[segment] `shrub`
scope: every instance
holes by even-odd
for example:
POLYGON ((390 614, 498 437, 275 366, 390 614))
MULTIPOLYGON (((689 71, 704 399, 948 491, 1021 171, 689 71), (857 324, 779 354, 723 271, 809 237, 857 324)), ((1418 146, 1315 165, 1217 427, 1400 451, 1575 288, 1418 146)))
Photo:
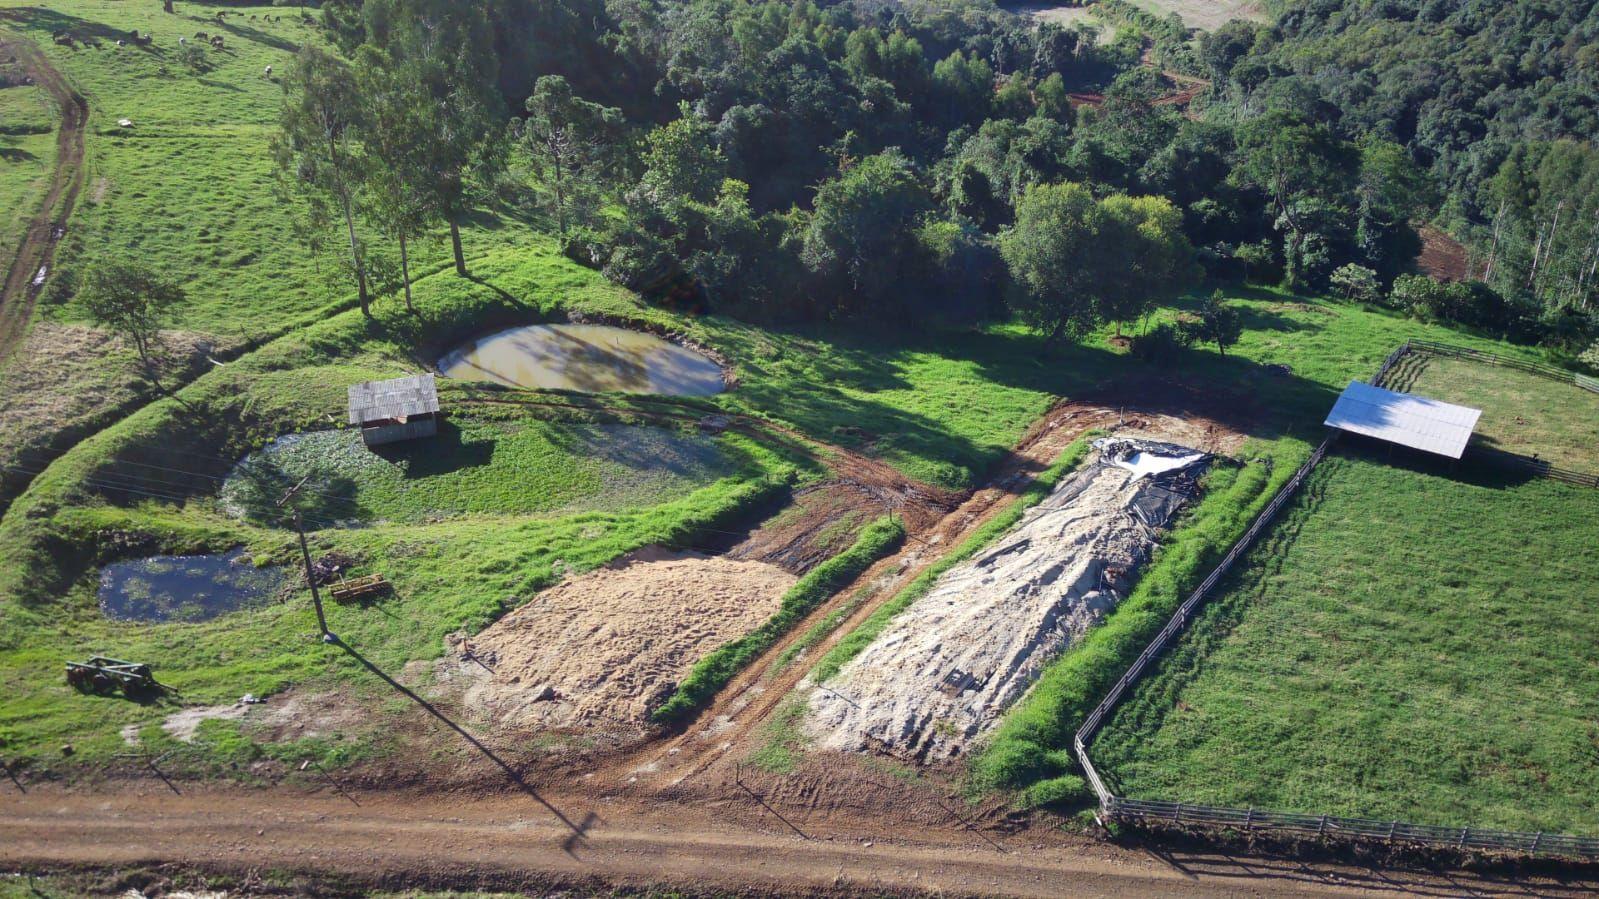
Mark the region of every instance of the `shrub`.
POLYGON ((1080 803, 1091 798, 1094 794, 1084 779, 1076 775, 1066 774, 1033 783, 1021 793, 1018 804, 1025 809, 1055 804, 1073 804, 1080 803))
POLYGON ((1361 265, 1350 263, 1336 269, 1330 276, 1330 284, 1342 294, 1346 300, 1367 303, 1374 303, 1381 299, 1381 286, 1375 271, 1361 265))
POLYGON ((1161 366, 1174 366, 1179 360, 1184 351, 1190 347, 1198 335, 1200 324, 1184 322, 1179 324, 1163 323, 1132 339, 1129 349, 1131 354, 1140 361, 1161 366))

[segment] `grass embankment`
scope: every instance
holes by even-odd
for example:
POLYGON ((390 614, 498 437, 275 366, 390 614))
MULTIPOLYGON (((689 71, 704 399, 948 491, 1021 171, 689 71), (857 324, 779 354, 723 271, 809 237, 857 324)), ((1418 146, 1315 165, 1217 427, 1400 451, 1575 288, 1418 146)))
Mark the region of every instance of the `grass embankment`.
POLYGON ((1303 493, 1197 618, 1185 636, 1108 724, 1093 749, 1097 761, 1126 795, 1222 805, 1533 831, 1599 832, 1599 645, 1599 596, 1592 585, 1599 558, 1591 524, 1599 518, 1599 491, 1539 480, 1518 483, 1499 472, 1424 462, 1349 445, 1317 470, 1303 493))
MULTIPOLYGON (((131 725, 151 753, 175 749, 176 770, 204 773, 221 764, 291 752, 343 763, 386 747, 385 715, 400 713, 377 699, 382 689, 346 654, 309 639, 314 628, 303 591, 282 603, 197 624, 132 625, 106 621, 96 608, 94 566, 120 556, 247 546, 263 561, 292 562, 295 550, 289 533, 247 526, 225 514, 207 492, 181 504, 100 497, 83 479, 111 472, 129 475, 140 461, 180 468, 209 464, 223 474, 229 461, 287 431, 324 427, 342 407, 345 384, 415 368, 410 356, 423 341, 500 317, 553 315, 564 309, 657 315, 547 250, 531 249, 482 264, 483 284, 441 274, 418 284, 419 318, 385 309, 373 323, 350 311, 280 340, 196 380, 175 399, 157 402, 74 448, 34 484, 0 523, 0 661, 0 739, 9 760, 43 766, 57 745, 73 743, 75 766, 92 766, 125 749, 120 729, 131 725), (180 688, 184 705, 232 702, 247 691, 267 696, 291 686, 354 692, 376 710, 360 734, 340 744, 279 747, 247 737, 234 722, 207 721, 194 744, 178 744, 156 725, 174 707, 76 695, 61 680, 60 661, 98 651, 152 663, 162 680, 180 688)), ((736 433, 715 439, 715 458, 665 493, 655 452, 603 461, 586 458, 594 421, 567 425, 533 420, 535 408, 521 426, 544 435, 529 444, 507 420, 495 423, 489 464, 504 444, 510 465, 538 464, 514 489, 470 470, 484 456, 479 440, 434 443, 436 473, 418 473, 416 496, 386 477, 373 484, 374 501, 385 496, 399 518, 435 503, 426 479, 442 478, 467 514, 453 519, 323 531, 313 534, 313 553, 337 550, 361 559, 360 571, 381 571, 395 584, 395 596, 371 608, 329 606, 330 626, 375 665, 397 677, 407 663, 440 655, 447 632, 474 632, 545 586, 647 544, 689 545, 707 530, 723 530, 782 496, 797 469, 791 461, 736 433), (605 502, 607 510, 553 514, 595 496, 595 464, 628 494, 633 482, 654 485, 647 506, 605 502)), ((706 438, 668 435, 663 439, 696 442, 706 438)), ((196 481, 175 476, 164 487, 196 481)))
POLYGON ((783 596, 779 611, 753 632, 716 649, 698 662, 668 699, 652 713, 652 718, 661 724, 681 721, 704 705, 746 665, 772 646, 797 623, 833 594, 856 578, 875 562, 899 546, 905 536, 904 524, 897 519, 884 517, 872 522, 862 529, 851 547, 808 572, 783 596))
POLYGON ((1512 369, 1464 359, 1426 355, 1407 389, 1421 395, 1483 410, 1473 441, 1494 449, 1530 457, 1534 456, 1556 467, 1589 473, 1599 473, 1599 395, 1566 383, 1512 369))

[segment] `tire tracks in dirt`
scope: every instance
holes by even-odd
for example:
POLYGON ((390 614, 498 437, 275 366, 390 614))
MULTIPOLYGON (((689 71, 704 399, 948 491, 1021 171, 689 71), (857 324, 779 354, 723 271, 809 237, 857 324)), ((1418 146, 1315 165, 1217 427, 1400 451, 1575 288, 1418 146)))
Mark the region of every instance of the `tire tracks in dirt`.
POLYGON ((32 318, 34 306, 48 275, 59 237, 72 214, 84 181, 85 131, 89 114, 88 102, 45 57, 34 43, 13 35, 0 36, 0 53, 11 53, 34 80, 51 95, 60 109, 61 121, 57 131, 56 162, 44 200, 30 222, 0 290, 0 363, 7 359, 20 342, 32 318))
POLYGON ((621 782, 644 781, 652 789, 674 792, 688 779, 701 775, 747 741, 809 673, 815 661, 861 624, 915 577, 960 545, 964 539, 1009 506, 1070 443, 1092 429, 1115 426, 1123 418, 1114 408, 1070 401, 1058 405, 1037 422, 997 468, 986 486, 973 492, 928 529, 908 529, 906 542, 900 551, 879 561, 795 626, 770 649, 737 675, 715 700, 674 737, 647 746, 610 769, 608 777, 621 782), (861 603, 811 651, 805 661, 781 665, 787 653, 814 625, 840 610, 861 590, 871 590, 870 599, 861 603))
POLYGON ((1146 850, 1056 832, 1031 834, 1026 851, 1000 853, 970 846, 958 829, 907 826, 903 821, 810 821, 806 837, 748 821, 748 813, 723 806, 672 806, 551 793, 545 799, 569 812, 561 822, 520 794, 487 798, 381 791, 344 795, 185 786, 182 793, 104 789, 81 791, 42 786, 22 795, 5 795, 6 814, 0 817, 0 870, 129 870, 149 867, 222 872, 256 885, 264 871, 285 872, 308 878, 313 895, 319 879, 342 895, 354 884, 371 889, 463 889, 588 892, 599 886, 654 893, 664 885, 735 896, 1083 896, 1390 895, 1579 894, 1593 888, 1591 878, 1412 870, 1177 847, 1146 850))

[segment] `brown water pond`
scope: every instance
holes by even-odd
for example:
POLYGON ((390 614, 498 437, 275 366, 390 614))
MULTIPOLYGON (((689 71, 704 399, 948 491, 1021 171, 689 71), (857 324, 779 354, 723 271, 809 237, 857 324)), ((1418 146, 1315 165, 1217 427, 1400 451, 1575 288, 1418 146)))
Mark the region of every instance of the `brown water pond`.
POLYGON ((651 334, 612 326, 584 324, 543 324, 512 328, 466 344, 440 359, 439 370, 448 377, 492 381, 509 386, 542 389, 692 396, 705 396, 721 392, 726 388, 721 367, 707 356, 651 334))

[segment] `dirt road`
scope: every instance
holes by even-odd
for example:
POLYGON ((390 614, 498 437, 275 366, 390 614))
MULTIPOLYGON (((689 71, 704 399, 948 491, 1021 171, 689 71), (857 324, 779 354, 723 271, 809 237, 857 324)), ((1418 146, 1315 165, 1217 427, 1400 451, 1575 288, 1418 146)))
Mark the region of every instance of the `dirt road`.
MULTIPOLYGON (((150 791, 82 794, 42 788, 0 795, 0 868, 82 865, 125 867, 161 861, 238 875, 268 870, 346 877, 368 886, 527 889, 602 883, 629 888, 672 883, 705 891, 809 895, 849 892, 1027 896, 1230 895, 1362 895, 1428 892, 1441 896, 1504 891, 1506 884, 1469 874, 1456 877, 1179 852, 1158 854, 1054 834, 1013 838, 1001 849, 974 848, 965 834, 914 829, 890 841, 811 822, 806 836, 738 825, 739 809, 544 797, 571 826, 532 799, 521 795, 470 799, 435 795, 357 794, 349 797, 246 791, 172 793, 155 781, 150 791)), ((1545 894, 1574 891, 1580 884, 1520 883, 1545 894)))
POLYGON ((18 37, 0 37, 0 55, 13 55, 36 83, 50 94, 60 108, 61 120, 57 133, 56 162, 45 197, 30 222, 0 289, 0 362, 19 344, 31 319, 34 303, 43 286, 42 272, 47 272, 53 261, 58 236, 73 211, 84 177, 84 134, 88 118, 88 104, 32 43, 18 37))

